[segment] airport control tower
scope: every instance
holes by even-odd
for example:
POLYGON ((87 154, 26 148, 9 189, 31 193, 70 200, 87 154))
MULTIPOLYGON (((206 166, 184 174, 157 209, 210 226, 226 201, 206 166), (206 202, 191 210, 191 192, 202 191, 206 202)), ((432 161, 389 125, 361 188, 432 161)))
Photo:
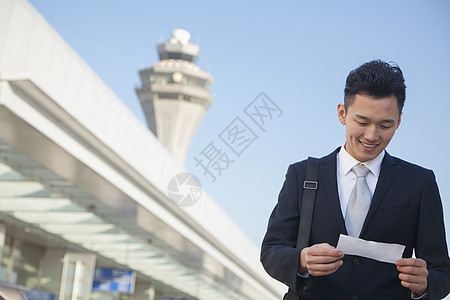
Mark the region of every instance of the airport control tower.
POLYGON ((175 29, 172 34, 172 38, 157 46, 160 61, 152 66, 139 71, 142 87, 135 89, 142 106, 150 129, 181 164, 184 165, 188 149, 196 130, 213 99, 210 90, 213 80, 212 76, 198 67, 195 62, 200 53, 199 47, 190 42, 190 33, 182 29, 175 29))

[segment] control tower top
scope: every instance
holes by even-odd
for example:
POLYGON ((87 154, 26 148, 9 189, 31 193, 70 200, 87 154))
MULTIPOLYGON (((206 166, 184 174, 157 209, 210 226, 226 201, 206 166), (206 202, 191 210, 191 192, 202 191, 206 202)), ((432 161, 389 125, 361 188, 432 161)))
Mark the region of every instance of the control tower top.
POLYGON ((199 46, 195 45, 190 42, 190 33, 183 29, 175 29, 172 33, 171 39, 161 44, 157 47, 160 60, 169 59, 180 59, 185 60, 193 63, 200 54, 200 50, 199 46))

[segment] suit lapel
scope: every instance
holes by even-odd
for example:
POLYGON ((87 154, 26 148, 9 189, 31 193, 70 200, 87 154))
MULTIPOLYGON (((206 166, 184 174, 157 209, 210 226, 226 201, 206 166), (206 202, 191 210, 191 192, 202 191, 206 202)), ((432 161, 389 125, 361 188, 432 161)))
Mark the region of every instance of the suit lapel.
POLYGON ((393 158, 386 152, 381 166, 381 170, 371 203, 370 207, 361 232, 361 237, 365 233, 366 229, 370 223, 377 211, 380 205, 383 201, 385 199, 385 195, 393 183, 394 180, 397 175, 398 171, 395 167, 395 162, 393 158))
POLYGON ((327 200, 329 201, 329 205, 335 216, 336 220, 341 232, 346 232, 345 224, 340 205, 340 199, 339 201, 337 182, 336 160, 336 156, 340 149, 339 146, 334 152, 327 156, 322 158, 319 171, 319 186, 323 187, 327 195, 327 200))

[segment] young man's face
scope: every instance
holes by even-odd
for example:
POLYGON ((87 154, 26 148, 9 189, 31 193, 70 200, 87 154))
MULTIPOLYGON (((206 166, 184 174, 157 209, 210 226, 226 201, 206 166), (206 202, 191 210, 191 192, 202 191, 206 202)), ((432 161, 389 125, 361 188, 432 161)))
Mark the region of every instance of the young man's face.
POLYGON ((346 111, 343 104, 338 104, 338 116, 340 121, 345 127, 346 142, 345 149, 354 158, 361 162, 365 162, 373 159, 379 155, 387 146, 401 122, 401 115, 397 103, 397 99, 395 95, 382 98, 375 98, 367 94, 356 94, 353 102, 346 111))

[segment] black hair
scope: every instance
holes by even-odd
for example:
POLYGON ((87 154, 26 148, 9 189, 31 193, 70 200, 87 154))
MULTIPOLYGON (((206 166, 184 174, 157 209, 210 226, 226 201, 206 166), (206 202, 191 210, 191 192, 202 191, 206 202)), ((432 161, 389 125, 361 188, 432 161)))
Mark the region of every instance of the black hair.
POLYGON ((381 98, 396 95, 399 112, 401 113, 404 105, 406 94, 406 88, 402 71, 396 63, 389 63, 379 60, 374 60, 369 62, 365 63, 349 73, 344 91, 344 106, 347 111, 349 107, 353 102, 356 94, 364 94, 365 93, 376 98, 381 98))

